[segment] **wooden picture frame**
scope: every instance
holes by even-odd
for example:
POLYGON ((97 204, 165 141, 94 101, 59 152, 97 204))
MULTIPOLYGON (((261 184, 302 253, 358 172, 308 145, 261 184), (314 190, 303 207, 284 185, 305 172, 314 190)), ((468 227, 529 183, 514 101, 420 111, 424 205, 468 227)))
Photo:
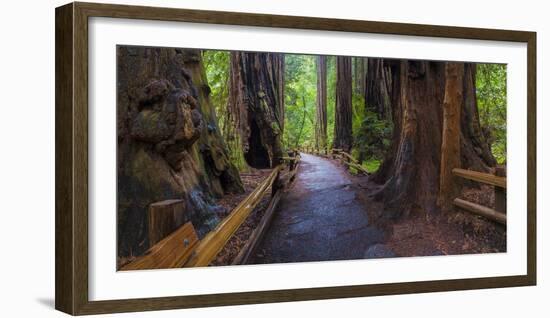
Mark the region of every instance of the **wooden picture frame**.
POLYGON ((208 11, 74 2, 56 9, 56 92, 56 231, 55 307, 64 312, 75 315, 215 306, 369 296, 535 285, 536 281, 536 33, 532 32, 394 23, 227 12, 208 11), (90 301, 88 295, 89 278, 88 273, 88 51, 88 21, 89 17, 102 17, 189 22, 246 26, 387 34, 427 37, 505 41, 527 43, 527 146, 528 150, 527 157, 527 275, 397 283, 265 291, 133 299, 118 299, 102 301, 90 301))

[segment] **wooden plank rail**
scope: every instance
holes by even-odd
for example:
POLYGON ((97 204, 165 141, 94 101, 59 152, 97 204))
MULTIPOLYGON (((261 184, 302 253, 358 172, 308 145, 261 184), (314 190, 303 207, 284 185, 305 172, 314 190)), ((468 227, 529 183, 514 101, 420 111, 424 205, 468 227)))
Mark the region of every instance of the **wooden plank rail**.
MULTIPOLYGON (((253 232, 237 256, 232 263, 233 265, 242 264, 247 264, 250 258, 254 253, 259 243, 262 239, 271 222, 283 192, 283 189, 278 189, 271 199, 267 208, 259 224, 253 232)), ((293 182, 297 173, 300 160, 299 152, 295 157, 290 160, 293 165, 289 166, 290 170, 286 177, 286 182, 284 182, 284 187, 289 187, 293 182)))
POLYGON ((358 164, 358 161, 349 154, 343 151, 339 152, 345 157, 349 159, 351 161, 356 164, 358 164))
POLYGON ((504 168, 499 167, 496 171, 497 175, 456 168, 452 170, 453 174, 456 176, 494 186, 495 196, 495 207, 500 211, 458 198, 454 199, 453 204, 458 207, 473 213, 487 218, 505 225, 506 223, 506 180, 504 168))
POLYGON ((454 205, 461 208, 479 215, 483 216, 487 218, 498 222, 502 224, 506 224, 506 214, 496 211, 493 209, 474 203, 459 198, 455 198, 453 202, 454 205))
POLYGON ((341 163, 345 164, 350 167, 351 167, 364 174, 368 175, 369 173, 353 156, 346 152, 345 152, 341 149, 332 149, 332 151, 331 151, 333 159, 337 159, 341 161, 341 163))
POLYGON ((122 271, 130 270, 151 269, 173 268, 182 267, 191 255, 198 242, 198 237, 191 222, 187 222, 175 231, 154 245, 143 255, 121 268, 122 271))
POLYGON ((270 202, 258 226, 252 233, 248 240, 235 259, 233 260, 232 265, 247 264, 250 258, 254 253, 259 243, 263 237, 267 228, 269 228, 272 219, 276 208, 280 200, 282 192, 281 190, 278 190, 273 197, 270 202))
POLYGON ((342 162, 350 167, 352 167, 361 172, 364 174, 368 175, 369 173, 365 168, 360 165, 356 163, 344 161, 342 161, 342 162))
MULTIPOLYGON (((221 250, 248 216, 255 208, 275 182, 285 165, 280 165, 271 171, 270 175, 264 179, 256 189, 246 198, 212 231, 200 242, 191 222, 186 223, 161 240, 162 233, 169 231, 168 223, 174 222, 174 215, 183 205, 183 200, 169 200, 151 204, 149 211, 149 222, 151 227, 155 227, 154 231, 149 234, 154 240, 160 240, 140 257, 123 266, 120 270, 156 269, 203 266, 207 266, 221 250)), ((279 188, 272 198, 258 228, 253 233, 250 240, 236 261, 246 262, 256 247, 270 221, 282 193, 279 188)), ((283 161, 289 162, 288 185, 292 182, 295 177, 300 158, 299 153, 294 157, 282 157, 283 161)))
POLYGON ((292 162, 292 164, 290 170, 291 170, 289 176, 287 185, 290 185, 294 180, 297 173, 301 157, 300 154, 297 154, 295 158, 296 158, 296 160, 292 162))
POLYGON ((219 223, 217 227, 206 235, 201 241, 197 247, 193 255, 184 266, 189 267, 207 266, 223 248, 228 241, 248 216, 254 209, 274 182, 277 175, 283 166, 280 165, 273 169, 269 176, 245 199, 223 220, 219 223))
POLYGON ((506 189, 506 178, 497 176, 491 174, 468 170, 457 168, 452 170, 454 175, 467 179, 487 184, 495 186, 506 189))

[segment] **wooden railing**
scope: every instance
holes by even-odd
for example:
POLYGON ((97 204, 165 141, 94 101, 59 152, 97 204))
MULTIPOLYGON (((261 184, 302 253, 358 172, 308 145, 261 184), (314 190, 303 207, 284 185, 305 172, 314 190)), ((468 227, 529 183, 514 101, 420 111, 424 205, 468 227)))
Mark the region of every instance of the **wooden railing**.
MULTIPOLYGON (((123 266, 120 270, 151 269, 207 266, 224 247, 237 230, 264 197, 271 189, 273 194, 267 209, 258 226, 233 263, 238 262, 246 262, 253 253, 259 241, 262 237, 270 222, 281 195, 281 189, 292 182, 295 177, 300 158, 299 153, 292 157, 281 158, 282 163, 273 169, 269 175, 225 218, 199 242, 192 224, 188 222, 155 244, 143 255, 123 266), (279 180, 281 172, 288 167, 287 177, 285 181, 279 180)), ((149 221, 159 219, 150 216, 160 214, 154 210, 160 207, 165 210, 176 209, 179 199, 152 204, 149 209, 149 221)), ((156 224, 163 225, 162 230, 150 230, 157 238, 161 232, 166 231, 166 221, 162 222, 156 221, 156 224)))
POLYGON ((496 175, 463 169, 455 168, 452 171, 455 176, 482 183, 494 186, 495 196, 495 209, 483 206, 479 204, 467 201, 456 197, 453 201, 453 205, 470 212, 484 217, 502 224, 506 224, 507 219, 506 216, 506 182, 505 171, 501 168, 497 168, 496 175))
POLYGON ((202 239, 189 260, 184 266, 188 267, 207 266, 223 248, 232 236, 262 199, 272 185, 281 169, 282 165, 278 165, 265 180, 244 200, 224 219, 220 222, 216 228, 210 232, 202 239))
POLYGON ((318 150, 314 148, 305 148, 300 151, 324 157, 329 157, 337 160, 341 163, 353 168, 359 172, 368 175, 369 173, 352 155, 346 152, 341 149, 332 149, 329 151, 318 150))
POLYGON ((232 263, 234 265, 243 264, 247 264, 249 260, 256 250, 259 243, 263 238, 266 231, 269 227, 282 194, 283 190, 291 185, 295 179, 300 160, 300 156, 298 152, 296 152, 294 157, 288 158, 289 162, 289 170, 286 179, 280 187, 276 189, 264 214, 258 225, 250 236, 248 240, 235 258, 232 263))

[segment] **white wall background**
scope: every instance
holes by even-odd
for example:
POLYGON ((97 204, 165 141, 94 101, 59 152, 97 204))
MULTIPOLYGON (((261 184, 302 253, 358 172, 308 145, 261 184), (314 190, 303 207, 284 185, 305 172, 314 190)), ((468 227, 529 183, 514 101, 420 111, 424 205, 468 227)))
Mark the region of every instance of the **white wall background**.
MULTIPOLYGON (((59 317, 63 315, 53 309, 54 283, 54 8, 66 2, 49 0, 45 1, 17 1, 5 2, 0 13, 1 33, 0 66, 0 192, 2 217, 0 223, 0 312, 2 317, 59 317)), ((347 299, 343 300, 316 301, 141 313, 133 314, 140 317, 235 317, 255 317, 306 316, 329 317, 337 315, 356 316, 377 315, 391 317, 400 315, 430 317, 516 317, 520 316, 545 317, 549 315, 550 276, 548 272, 550 235, 545 230, 550 225, 547 211, 550 206, 550 199, 547 192, 549 171, 542 163, 549 160, 550 148, 544 139, 550 137, 549 110, 542 106, 550 100, 550 93, 545 88, 550 79, 550 65, 545 59, 550 53, 550 26, 544 1, 531 0, 487 2, 467 0, 444 4, 440 1, 362 1, 342 0, 337 1, 277 0, 238 0, 226 1, 204 0, 164 1, 103 1, 107 2, 203 9, 388 21, 526 30, 538 31, 538 190, 538 258, 539 278, 537 287, 516 288, 347 299)))

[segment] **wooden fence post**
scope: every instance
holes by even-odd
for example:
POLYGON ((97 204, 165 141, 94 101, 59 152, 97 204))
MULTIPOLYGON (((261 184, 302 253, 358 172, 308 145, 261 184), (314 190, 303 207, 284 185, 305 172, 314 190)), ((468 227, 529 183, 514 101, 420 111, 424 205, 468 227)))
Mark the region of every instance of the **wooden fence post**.
MULTIPOLYGON (((507 197, 506 196, 506 189, 496 186, 494 187, 495 201, 495 210, 505 214, 507 209, 506 206, 507 197)), ((501 177, 506 177, 506 168, 504 167, 496 167, 495 171, 495 175, 501 177)))
POLYGON ((186 220, 184 220, 185 210, 185 204, 183 200, 168 200, 157 202, 150 204, 148 211, 148 233, 150 246, 152 246, 169 235, 181 226, 186 220))

